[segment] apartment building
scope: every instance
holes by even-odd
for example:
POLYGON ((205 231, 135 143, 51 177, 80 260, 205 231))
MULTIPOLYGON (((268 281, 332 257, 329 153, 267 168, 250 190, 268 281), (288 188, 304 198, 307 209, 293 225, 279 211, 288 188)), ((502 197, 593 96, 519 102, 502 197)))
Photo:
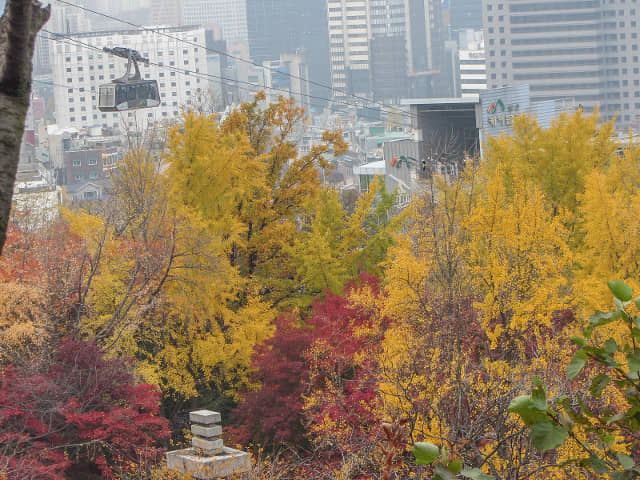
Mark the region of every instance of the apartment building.
POLYGON ((55 102, 56 123, 62 128, 69 127, 83 128, 90 126, 99 126, 131 129, 144 128, 149 124, 179 118, 182 107, 189 105, 191 98, 198 89, 207 90, 209 81, 201 75, 207 75, 207 60, 205 48, 196 46, 205 44, 205 30, 198 27, 164 27, 140 30, 77 33, 72 35, 54 36, 50 46, 55 102), (126 68, 126 60, 101 51, 103 47, 123 47, 134 48, 150 61, 151 65, 139 65, 143 79, 157 79, 162 102, 159 107, 116 113, 99 111, 97 94, 99 86, 122 76, 126 68))
POLYGON ((598 106, 604 118, 609 119, 617 115, 619 128, 640 127, 640 54, 638 48, 638 23, 640 19, 640 2, 636 0, 583 0, 575 1, 541 0, 535 2, 520 0, 485 0, 483 7, 487 69, 489 88, 495 88, 509 85, 530 84, 532 101, 569 98, 588 112, 598 106))

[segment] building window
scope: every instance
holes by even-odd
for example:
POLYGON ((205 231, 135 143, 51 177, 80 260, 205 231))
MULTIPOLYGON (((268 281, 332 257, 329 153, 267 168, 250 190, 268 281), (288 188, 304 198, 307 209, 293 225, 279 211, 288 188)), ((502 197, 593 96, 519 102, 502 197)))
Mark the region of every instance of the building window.
POLYGON ((98 163, 96 158, 93 158, 88 160, 88 166, 97 166, 97 162, 98 163))
POLYGON ((77 159, 73 159, 75 160, 72 160, 72 166, 75 167, 81 167, 82 165, 82 164, 81 160, 77 159))
POLYGON ((89 174, 89 179, 97 179, 98 177, 98 172, 96 171, 90 171, 89 174))

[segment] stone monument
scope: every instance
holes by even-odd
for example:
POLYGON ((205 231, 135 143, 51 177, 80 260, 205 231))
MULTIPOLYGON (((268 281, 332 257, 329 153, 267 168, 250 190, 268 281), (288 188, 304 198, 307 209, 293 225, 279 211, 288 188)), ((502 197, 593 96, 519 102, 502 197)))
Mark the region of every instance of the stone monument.
POLYGON ((223 440, 218 437, 222 434, 221 419, 220 413, 207 410, 190 411, 192 439, 192 448, 168 452, 167 457, 168 468, 189 475, 195 479, 204 480, 230 476, 248 471, 250 467, 250 459, 249 454, 223 445, 223 440))

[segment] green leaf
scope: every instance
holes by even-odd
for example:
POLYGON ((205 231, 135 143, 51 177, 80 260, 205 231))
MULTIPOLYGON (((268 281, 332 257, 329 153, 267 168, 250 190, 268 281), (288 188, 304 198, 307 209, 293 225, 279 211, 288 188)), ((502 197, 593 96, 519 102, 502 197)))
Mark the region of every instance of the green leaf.
POLYGON ((615 472, 611 472, 610 477, 613 480, 629 480, 630 478, 628 475, 629 472, 613 471, 615 472))
POLYGON ((624 419, 626 415, 622 413, 621 413, 614 415, 607 420, 607 425, 611 425, 611 424, 619 421, 624 419))
POLYGON ((640 371, 640 354, 636 352, 633 352, 627 355, 627 359, 629 371, 631 373, 636 373, 640 371))
POLYGON ((572 337, 571 340, 576 344, 580 346, 583 346, 585 342, 585 339, 581 337, 572 337))
POLYGON ((542 387, 538 387, 540 388, 533 389, 531 396, 533 402, 538 409, 542 410, 546 410, 546 393, 542 387))
POLYGON ((601 374, 594 378, 589 389, 589 392, 596 397, 600 397, 604 389, 611 382, 611 378, 607 375, 601 374))
POLYGON ((533 425, 531 429, 531 436, 533 443, 538 449, 542 451, 554 449, 561 445, 566 440, 568 433, 562 426, 555 425, 548 421, 542 421, 533 425))
POLYGON ((471 469, 466 469, 461 472, 461 475, 466 478, 473 480, 495 480, 495 477, 487 474, 483 472, 478 468, 473 468, 471 469))
POLYGON ((546 404, 541 404, 528 395, 524 395, 515 398, 511 402, 508 411, 519 415, 525 424, 532 425, 547 418, 546 413, 546 404))
POLYGON ((632 290, 624 281, 620 280, 606 282, 609 288, 615 297, 624 302, 629 302, 632 298, 632 290))
POLYGON ((569 379, 573 380, 580 372, 587 363, 588 357, 584 350, 580 349, 574 355, 567 369, 567 374, 569 379))
POLYGON ((598 311, 590 317, 590 323, 592 327, 596 327, 610 323, 620 317, 620 310, 609 312, 604 312, 598 311))
POLYGON ((602 449, 607 449, 613 445, 617 438, 613 435, 604 435, 600 438, 602 446, 601 444, 602 449))
POLYGON ((640 309, 640 297, 639 297, 634 300, 634 301, 637 308, 640 309))
POLYGON ((432 463, 438 458, 439 452, 439 448, 431 443, 425 442, 416 442, 413 446, 413 452, 415 456, 416 460, 416 464, 421 465, 427 465, 432 463))
POLYGON ((618 461, 625 471, 626 470, 631 470, 634 466, 635 468, 635 462, 631 456, 622 453, 618 453, 617 456, 618 461))
POLYGON ((434 473, 433 480, 455 480, 456 476, 446 467, 438 462, 434 469, 434 473))
POLYGON ((448 466, 449 469, 452 473, 457 474, 461 472, 462 468, 462 461, 460 460, 457 460, 450 462, 448 466))
POLYGON ((611 354, 615 353, 619 349, 617 344, 614 339, 610 338, 605 341, 604 348, 607 353, 611 354))
POLYGON ((585 464, 589 466, 598 474, 605 474, 608 470, 606 463, 600 458, 595 456, 592 456, 585 460, 585 464))

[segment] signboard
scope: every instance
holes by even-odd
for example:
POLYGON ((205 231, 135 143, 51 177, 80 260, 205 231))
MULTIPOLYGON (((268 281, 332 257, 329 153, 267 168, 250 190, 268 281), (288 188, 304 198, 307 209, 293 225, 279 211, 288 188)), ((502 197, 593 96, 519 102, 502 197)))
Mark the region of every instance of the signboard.
POLYGON ((530 107, 530 91, 528 85, 517 85, 519 86, 506 87, 489 90, 480 94, 480 100, 482 115, 482 123, 484 134, 496 137, 503 133, 508 134, 512 134, 513 118, 521 113, 528 112, 530 107))
POLYGON ((553 119, 560 113, 571 106, 564 100, 554 100, 531 102, 528 84, 516 86, 489 90, 480 94, 480 101, 482 113, 482 137, 485 141, 487 136, 498 137, 503 133, 509 135, 513 133, 512 129, 514 117, 525 112, 534 117, 542 128, 549 128, 553 119))

